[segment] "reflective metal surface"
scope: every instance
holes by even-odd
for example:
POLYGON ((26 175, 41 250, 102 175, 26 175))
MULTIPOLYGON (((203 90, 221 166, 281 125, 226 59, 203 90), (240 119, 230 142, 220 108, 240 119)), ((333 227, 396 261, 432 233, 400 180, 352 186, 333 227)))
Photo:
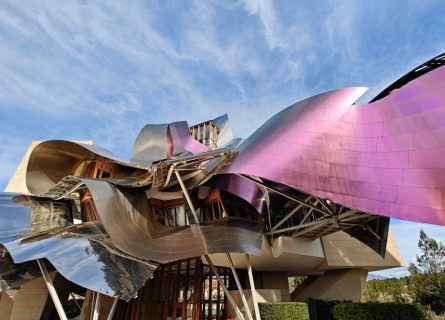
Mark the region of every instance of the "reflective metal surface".
POLYGON ((6 249, 8 254, 4 253, 1 259, 0 282, 2 289, 17 286, 40 275, 34 260, 45 258, 67 279, 84 287, 105 294, 127 300, 135 296, 138 290, 152 274, 158 264, 139 259, 131 256, 114 247, 100 225, 96 223, 85 223, 78 225, 73 225, 66 219, 69 212, 67 206, 53 202, 35 199, 3 193, 0 197, 0 242, 6 249))
POLYGON ((33 194, 38 194, 43 193, 53 187, 66 176, 71 175, 80 175, 83 168, 87 165, 88 161, 92 161, 98 157, 102 157, 110 160, 120 165, 136 169, 144 169, 136 164, 128 163, 113 154, 107 150, 96 145, 91 145, 59 140, 52 140, 39 143, 32 152, 29 159, 26 177, 26 184, 29 191, 33 194))
POLYGON ((149 213, 146 196, 144 190, 121 190, 104 181, 92 180, 84 180, 93 197, 103 226, 109 235, 112 243, 123 251, 135 256, 156 261, 166 261, 193 257, 212 253, 235 252, 247 252, 251 254, 258 255, 260 251, 262 236, 260 232, 262 227, 253 222, 243 221, 234 219, 207 225, 193 225, 182 227, 163 226, 156 222, 149 213))
POLYGON ((139 165, 150 166, 154 161, 164 160, 168 158, 199 153, 209 150, 209 148, 191 137, 187 122, 182 121, 168 124, 148 124, 141 130, 134 143, 132 151, 132 158, 131 162, 139 165))
POLYGON ((194 139, 190 134, 188 124, 184 120, 179 122, 174 122, 169 124, 173 148, 172 149, 172 156, 177 157, 186 154, 196 154, 204 152, 210 150, 210 148, 194 139))
POLYGON ((210 185, 220 188, 220 189, 231 193, 245 200, 254 206, 257 211, 265 216, 267 215, 268 195, 268 191, 254 183, 240 177, 236 175, 222 175, 217 175, 214 179, 209 182, 209 186, 210 185))
POLYGON ((24 284, 41 276, 39 268, 35 261, 33 261, 22 263, 14 263, 14 262, 8 253, 2 253, 0 256, 0 292, 7 289, 16 288, 23 284, 24 284))
POLYGON ((100 218, 101 225, 105 230, 109 237, 108 239, 113 246, 135 257, 161 262, 198 256, 206 254, 227 252, 228 248, 232 252, 246 252, 257 255, 260 251, 262 236, 262 225, 242 219, 238 220, 234 218, 206 224, 177 227, 160 225, 155 219, 148 204, 146 193, 144 189, 127 189, 117 187, 106 181, 91 179, 71 177, 69 181, 73 186, 79 182, 83 183, 90 191, 100 218))
POLYGON ((217 145, 219 148, 228 146, 233 145, 234 139, 231 126, 230 127, 229 119, 227 114, 225 114, 212 120, 215 123, 219 130, 217 142, 217 145))
POLYGON ((273 117, 243 143, 239 147, 232 163, 221 172, 228 173, 240 173, 269 179, 351 208, 390 217, 435 224, 445 225, 445 210, 442 200, 445 196, 443 177, 445 173, 444 151, 445 141, 445 67, 440 67, 412 81, 393 93, 375 102, 365 105, 353 105, 354 101, 364 92, 364 88, 350 88, 333 91, 309 98, 282 111, 273 117))
POLYGON ((151 163, 158 160, 164 159, 168 158, 167 137, 168 124, 147 124, 140 132, 137 137, 133 145, 132 152, 132 161, 139 164, 144 165, 151 165, 151 163))

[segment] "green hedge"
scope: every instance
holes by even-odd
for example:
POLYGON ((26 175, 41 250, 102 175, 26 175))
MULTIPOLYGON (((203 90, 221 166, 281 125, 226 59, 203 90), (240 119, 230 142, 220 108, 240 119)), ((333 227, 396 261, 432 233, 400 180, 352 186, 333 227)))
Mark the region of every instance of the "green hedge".
POLYGON ((431 320, 433 319, 430 312, 419 304, 388 303, 363 303, 343 302, 339 302, 332 308, 332 314, 335 320, 398 320, 402 319, 407 320, 431 320))
POLYGON ((309 315, 311 320, 334 320, 332 313, 332 309, 334 308, 335 304, 342 302, 350 302, 348 301, 333 301, 314 299, 309 299, 308 301, 309 315))
POLYGON ((262 320, 309 320, 308 308, 306 303, 296 302, 276 302, 272 303, 260 303, 259 308, 262 320))
POLYGON ((329 319, 342 320, 432 320, 433 318, 430 311, 418 304, 390 303, 369 303, 347 302, 313 300, 308 302, 312 310, 310 318, 307 303, 293 302, 260 303, 259 307, 262 320, 327 320, 329 319))

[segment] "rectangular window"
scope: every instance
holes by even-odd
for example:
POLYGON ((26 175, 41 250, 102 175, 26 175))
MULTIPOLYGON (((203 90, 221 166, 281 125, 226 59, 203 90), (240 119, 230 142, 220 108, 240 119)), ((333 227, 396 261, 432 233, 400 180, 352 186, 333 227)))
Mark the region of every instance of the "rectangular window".
POLYGON ((92 161, 91 161, 86 168, 82 176, 93 178, 111 178, 117 173, 118 169, 117 165, 108 161, 105 159, 96 159, 92 161))

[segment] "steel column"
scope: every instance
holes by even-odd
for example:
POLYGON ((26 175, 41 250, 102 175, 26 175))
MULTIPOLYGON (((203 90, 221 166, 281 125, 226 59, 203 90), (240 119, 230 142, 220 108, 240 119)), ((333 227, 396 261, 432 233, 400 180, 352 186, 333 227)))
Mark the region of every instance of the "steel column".
POLYGON ((67 320, 67 318, 61 302, 58 295, 50 276, 48 272, 45 264, 43 260, 37 258, 37 262, 47 287, 60 319, 63 320, 67 320))
MULTIPOLYGON (((218 281, 228 299, 230 304, 231 304, 240 320, 245 320, 245 319, 239 308, 230 293, 222 280, 214 267, 214 266, 208 255, 204 255, 204 256, 213 272, 217 278, 218 281)), ((196 224, 200 225, 196 212, 195 208, 190 198, 186 188, 178 171, 175 171, 175 174, 180 185, 183 193, 195 219, 196 224)), ((250 310, 247 308, 246 312, 249 312, 250 310)))
POLYGON ((190 198, 186 188, 180 175, 178 171, 175 171, 176 176, 178 181, 180 185, 187 202, 190 207, 191 210, 196 224, 199 224, 200 222, 197 217, 195 208, 190 198))
POLYGON ((117 298, 115 298, 112 305, 108 315, 107 320, 112 320, 118 303, 119 299, 117 298))
POLYGON ((215 275, 216 276, 218 281, 229 301, 229 302, 235 310, 236 313, 240 320, 245 320, 245 319, 239 308, 228 290, 224 283, 220 277, 208 255, 204 255, 204 256, 210 267, 212 271, 215 275))
POLYGON ((253 320, 252 314, 248 305, 248 303, 243 291, 242 288, 241 284, 238 277, 237 273, 230 255, 230 253, 226 253, 234 279, 236 283, 241 298, 249 320, 253 320))
POLYGON ((252 268, 250 262, 250 258, 248 254, 245 254, 247 267, 248 274, 250 285, 250 286, 254 308, 256 319, 257 320, 261 320, 260 315, 257 298, 256 293, 256 291, 253 277, 253 273, 252 268))

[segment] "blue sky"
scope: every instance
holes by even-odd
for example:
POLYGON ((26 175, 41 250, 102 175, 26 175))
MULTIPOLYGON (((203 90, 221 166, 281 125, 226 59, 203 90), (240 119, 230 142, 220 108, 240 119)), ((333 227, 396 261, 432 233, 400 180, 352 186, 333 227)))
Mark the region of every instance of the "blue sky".
MULTIPOLYGON (((253 1, 161 1, 157 2, 123 1, 1 1, 0 7, 0 189, 4 187, 31 140, 64 139, 82 140, 91 139, 124 158, 129 158, 132 142, 144 124, 186 120, 191 124, 228 112, 236 136, 246 137, 271 116, 283 108, 301 99, 326 91, 347 86, 366 86, 371 88, 361 101, 366 102, 393 81, 423 62, 445 50, 445 2, 441 1, 253 1)), ((423 227, 429 234, 445 242, 445 228, 395 221, 393 227, 405 260, 412 260, 415 255, 419 228, 423 227)), ((386 271, 386 275, 400 274, 404 270, 386 271)))

